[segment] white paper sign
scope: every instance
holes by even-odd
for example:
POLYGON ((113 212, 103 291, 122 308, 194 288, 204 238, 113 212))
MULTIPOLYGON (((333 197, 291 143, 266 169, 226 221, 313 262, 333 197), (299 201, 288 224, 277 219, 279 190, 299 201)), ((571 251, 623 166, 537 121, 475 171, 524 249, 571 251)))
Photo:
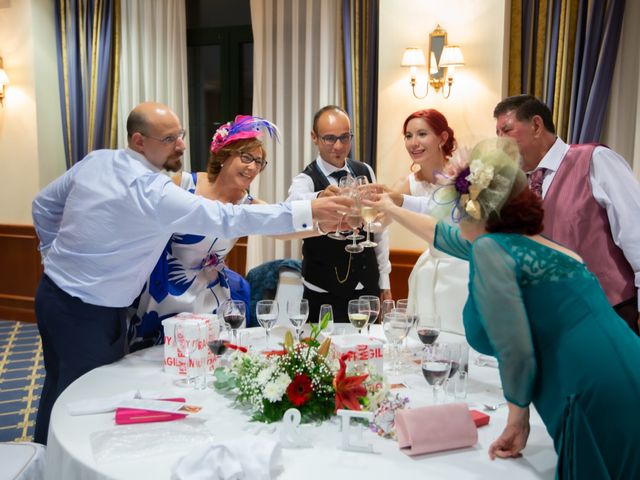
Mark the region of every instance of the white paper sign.
POLYGON ((209 314, 202 314, 182 313, 172 317, 168 318, 162 321, 164 332, 164 371, 168 374, 186 376, 186 363, 185 358, 174 339, 174 332, 176 323, 182 321, 193 321, 200 322, 206 326, 207 336, 194 344, 190 356, 189 363, 206 361, 208 371, 212 372, 214 368, 215 357, 210 351, 207 344, 211 341, 217 339, 219 334, 219 321, 217 315, 209 314))

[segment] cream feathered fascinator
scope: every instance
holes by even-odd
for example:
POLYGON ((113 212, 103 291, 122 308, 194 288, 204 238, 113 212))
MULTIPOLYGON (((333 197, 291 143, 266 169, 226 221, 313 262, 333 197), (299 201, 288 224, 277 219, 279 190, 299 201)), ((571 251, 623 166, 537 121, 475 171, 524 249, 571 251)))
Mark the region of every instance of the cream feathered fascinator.
POLYGON ((512 194, 520 193, 527 185, 526 176, 519 167, 519 154, 516 142, 508 138, 495 138, 479 142, 470 152, 464 151, 450 161, 444 172, 438 175, 439 186, 434 192, 432 199, 432 215, 439 218, 450 216, 451 220, 456 223, 467 217, 477 220, 485 220, 493 213, 497 214, 512 194))

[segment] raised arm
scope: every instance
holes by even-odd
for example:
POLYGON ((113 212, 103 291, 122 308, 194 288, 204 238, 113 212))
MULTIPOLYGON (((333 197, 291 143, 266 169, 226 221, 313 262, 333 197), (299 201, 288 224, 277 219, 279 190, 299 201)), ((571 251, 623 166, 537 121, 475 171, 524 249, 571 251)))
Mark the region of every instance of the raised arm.
POLYGON ((363 200, 363 203, 374 207, 388 216, 392 219, 431 244, 434 239, 435 229, 437 221, 433 217, 413 212, 397 205, 393 199, 393 194, 384 193, 379 195, 375 201, 363 200))

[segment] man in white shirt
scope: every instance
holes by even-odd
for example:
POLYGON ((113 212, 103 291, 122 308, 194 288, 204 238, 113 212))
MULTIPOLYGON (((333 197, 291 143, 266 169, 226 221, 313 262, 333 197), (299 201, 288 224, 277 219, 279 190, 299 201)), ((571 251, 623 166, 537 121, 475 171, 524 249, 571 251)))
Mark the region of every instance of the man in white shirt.
POLYGON ((185 147, 184 134, 177 116, 165 105, 148 102, 137 106, 130 114, 127 122, 128 148, 123 150, 99 150, 91 153, 40 192, 33 201, 32 210, 34 223, 44 260, 44 273, 36 294, 35 311, 42 340, 46 375, 36 422, 35 441, 46 444, 50 412, 57 397, 75 379, 92 369, 119 360, 125 353, 125 311, 139 293, 171 235, 175 232, 236 237, 252 234, 275 234, 312 229, 314 220, 335 224, 352 203, 336 197, 276 205, 227 205, 190 194, 174 184, 170 178, 160 173, 162 168, 173 170, 179 168, 185 147))
MULTIPOLYGON (((385 299, 391 299, 389 274, 391 270, 389 259, 388 234, 386 230, 375 237, 378 247, 367 248, 361 253, 349 253, 344 250, 346 242, 325 237, 306 238, 303 242, 303 257, 302 272, 304 280, 304 297, 309 300, 309 318, 316 320, 321 304, 332 304, 335 322, 346 322, 348 300, 364 295, 375 295, 385 299)), ((339 191, 337 187, 340 178, 348 174, 354 177, 365 175, 371 183, 375 183, 375 175, 371 167, 361 162, 347 159, 351 149, 353 135, 348 115, 342 108, 329 104, 315 113, 311 138, 320 151, 315 160, 292 180, 287 201, 336 195, 339 191)))
POLYGON ((638 334, 638 291, 640 284, 640 186, 627 163, 621 156, 604 146, 595 144, 567 145, 556 135, 551 112, 545 104, 531 95, 519 95, 505 99, 497 105, 494 111, 497 135, 512 137, 517 143, 522 159, 522 167, 529 176, 530 188, 542 196, 545 213, 543 234, 580 254, 589 268, 598 278, 611 304, 634 331, 638 334))

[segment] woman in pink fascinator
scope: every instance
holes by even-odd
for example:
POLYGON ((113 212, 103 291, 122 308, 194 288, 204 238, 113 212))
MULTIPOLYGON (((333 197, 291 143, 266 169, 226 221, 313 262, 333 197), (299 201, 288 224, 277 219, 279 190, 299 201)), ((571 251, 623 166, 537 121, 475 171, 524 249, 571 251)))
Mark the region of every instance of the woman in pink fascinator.
MULTIPOLYGON (((238 239, 175 233, 167 245, 141 295, 136 310, 130 309, 129 340, 131 351, 163 343, 162 320, 182 312, 205 313, 216 313, 219 306, 231 298, 230 285, 230 276, 236 274, 225 267, 224 259, 238 239)), ((256 116, 238 115, 233 122, 226 123, 219 127, 213 135, 206 172, 179 172, 173 178, 175 183, 191 193, 210 199, 238 205, 264 203, 248 194, 252 181, 267 167, 267 158, 262 139, 265 132, 272 138, 278 138, 277 128, 273 123, 256 116)))

